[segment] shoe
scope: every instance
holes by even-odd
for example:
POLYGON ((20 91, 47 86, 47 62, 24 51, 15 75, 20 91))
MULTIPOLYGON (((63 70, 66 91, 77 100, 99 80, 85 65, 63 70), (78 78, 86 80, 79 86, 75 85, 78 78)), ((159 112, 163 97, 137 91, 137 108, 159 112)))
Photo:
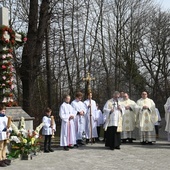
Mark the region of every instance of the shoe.
POLYGON ((146 145, 146 142, 141 142, 142 145, 146 145))
POLYGON ((3 160, 1 161, 0 162, 0 167, 6 167, 8 165, 6 164, 5 164, 3 160))
POLYGON ((49 150, 44 150, 44 153, 49 153, 49 150))
POLYGON ((114 150, 114 148, 110 147, 110 150, 114 150))
POLYGON ((152 142, 148 142, 149 145, 153 145, 153 143, 152 142))
POLYGON ((133 143, 133 140, 131 139, 127 140, 130 142, 128 143, 133 143))
POLYGON ((69 151, 69 148, 66 146, 63 147, 65 151, 69 151))
POLYGON ((122 139, 122 143, 126 143, 126 139, 122 139))
POLYGON ((118 146, 114 148, 120 150, 120 147, 118 146))
POLYGON ((54 150, 53 149, 49 149, 49 152, 54 152, 54 150))
POLYGON ((68 148, 73 149, 75 147, 73 145, 69 145, 68 148))
POLYGON ((2 161, 7 165, 11 165, 11 160, 10 159, 6 159, 2 161))
POLYGON ((73 145, 78 148, 80 146, 77 144, 73 145))

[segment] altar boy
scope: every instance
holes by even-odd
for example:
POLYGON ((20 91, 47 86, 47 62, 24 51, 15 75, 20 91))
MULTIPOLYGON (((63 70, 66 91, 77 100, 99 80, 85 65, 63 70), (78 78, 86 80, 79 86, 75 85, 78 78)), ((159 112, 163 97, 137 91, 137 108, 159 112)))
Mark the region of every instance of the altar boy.
POLYGON ((0 105, 0 167, 6 167, 6 166, 11 164, 11 160, 10 160, 6 158, 7 144, 7 140, 9 133, 9 128, 7 128, 7 125, 8 119, 6 115, 5 116, 6 108, 4 105, 0 105))
POLYGON ((59 114, 62 121, 61 123, 61 127, 60 142, 60 146, 63 146, 64 150, 68 151, 70 149, 68 148, 73 148, 76 143, 76 139, 75 126, 74 120, 77 112, 76 112, 70 104, 70 99, 71 99, 69 95, 65 95, 64 97, 64 101, 60 107, 60 109, 59 114))
POLYGON ((52 119, 51 115, 52 111, 50 108, 48 108, 45 110, 45 114, 47 115, 44 116, 42 121, 44 124, 42 131, 42 133, 44 136, 45 137, 44 142, 44 152, 46 153, 50 152, 54 152, 54 151, 51 147, 51 140, 53 133, 56 129, 56 124, 54 123, 52 123, 52 119))

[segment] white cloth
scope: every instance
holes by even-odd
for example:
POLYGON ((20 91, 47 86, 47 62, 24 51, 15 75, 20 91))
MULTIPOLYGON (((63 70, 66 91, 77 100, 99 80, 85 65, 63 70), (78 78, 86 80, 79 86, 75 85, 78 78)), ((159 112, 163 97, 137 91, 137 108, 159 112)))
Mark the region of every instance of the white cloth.
POLYGON ((76 139, 75 128, 74 119, 70 119, 69 121, 69 117, 71 116, 74 116, 75 118, 75 111, 71 105, 67 103, 64 102, 60 107, 59 115, 62 121, 61 124, 60 142, 60 146, 67 146, 76 144, 76 139))
POLYGON ((165 119, 166 123, 165 130, 166 131, 169 133, 170 133, 170 97, 169 97, 166 102, 164 106, 165 112, 165 119))
POLYGON ((73 100, 71 103, 71 105, 74 109, 76 112, 77 113, 83 111, 84 113, 84 115, 76 115, 75 119, 74 120, 75 125, 76 137, 77 140, 82 140, 82 135, 84 131, 85 133, 85 127, 86 123, 85 116, 86 111, 85 104, 81 101, 73 100))
POLYGON ((42 129, 42 134, 45 135, 52 135, 54 130, 55 132, 56 130, 56 124, 54 123, 53 129, 51 126, 51 117, 45 116, 44 116, 42 120, 42 121, 44 124, 43 128, 42 129))
POLYGON ((160 113, 158 109, 159 108, 154 108, 156 109, 156 113, 158 117, 158 121, 154 124, 156 125, 160 125, 161 118, 160 113))
POLYGON ((117 126, 119 125, 119 121, 122 119, 122 115, 124 111, 122 107, 122 114, 121 111, 116 108, 119 106, 119 102, 114 100, 115 99, 111 99, 109 100, 108 100, 104 106, 103 110, 106 117, 106 120, 104 126, 104 127, 106 131, 107 127, 112 126, 117 126), (114 110, 112 113, 111 110, 114 109, 114 110))
POLYGON ((104 119, 102 111, 99 109, 97 109, 95 113, 95 120, 96 126, 100 126, 104 123, 104 119))
POLYGON ((7 128, 7 124, 8 120, 7 116, 3 116, 5 117, 0 117, 0 141, 2 141, 6 139, 7 139, 7 135, 6 131, 2 131, 7 128))
POLYGON ((86 107, 86 138, 88 139, 92 137, 93 138, 94 138, 98 137, 97 132, 97 130, 95 122, 95 115, 96 117, 95 113, 97 110, 96 103, 95 101, 91 99, 91 107, 87 107, 90 105, 90 100, 88 99, 84 101, 84 103, 86 107), (91 132, 92 129, 92 134, 91 132), (89 122, 91 121, 91 123, 89 122), (90 115, 91 113, 91 116, 90 115), (91 117, 91 120, 90 119, 91 117))

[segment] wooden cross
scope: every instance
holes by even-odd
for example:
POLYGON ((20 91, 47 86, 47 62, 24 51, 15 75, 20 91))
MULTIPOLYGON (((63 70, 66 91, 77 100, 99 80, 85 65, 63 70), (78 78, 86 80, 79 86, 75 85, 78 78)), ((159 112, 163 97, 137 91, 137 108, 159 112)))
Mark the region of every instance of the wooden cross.
MULTIPOLYGON (((9 16, 9 12, 8 8, 2 7, 0 7, 0 26, 5 25, 5 26, 9 26, 9 19, 8 14, 9 16)), ((22 38, 20 34, 16 33, 15 34, 15 41, 22 42, 22 39, 20 38, 22 38)), ((9 40, 10 37, 9 37, 8 33, 5 33, 4 38, 8 40, 9 40)))
POLYGON ((90 82, 96 79, 91 77, 89 71, 87 74, 87 77, 82 79, 84 80, 82 81, 86 81, 88 86, 88 92, 91 92, 91 89, 90 82))
MULTIPOLYGON (((7 96, 7 97, 3 94, 10 93, 12 94, 13 93, 12 90, 12 84, 11 87, 4 88, 0 88, 0 94, 1 94, 0 98, 0 102, 6 103, 11 102, 13 102, 13 100, 12 96, 7 96)), ((2 26, 3 25, 8 27, 9 25, 9 16, 8 18, 9 13, 8 9, 4 7, 0 7, 0 26, 2 26)), ((6 30, 3 35, 2 35, 5 40, 8 41, 10 40, 10 35, 6 30)), ((19 34, 15 33, 15 41, 20 42, 22 42, 22 36, 19 34)), ((5 51, 6 51, 10 48, 7 46, 5 47, 0 44, 0 52, 5 51)), ((12 75, 12 71, 11 69, 11 73, 12 75)), ((5 75, 4 77, 6 77, 5 75)), ((9 81, 11 81, 10 79, 9 81)), ((9 53, 10 55, 10 52, 9 53)), ((12 58, 11 59, 12 61, 12 58)))

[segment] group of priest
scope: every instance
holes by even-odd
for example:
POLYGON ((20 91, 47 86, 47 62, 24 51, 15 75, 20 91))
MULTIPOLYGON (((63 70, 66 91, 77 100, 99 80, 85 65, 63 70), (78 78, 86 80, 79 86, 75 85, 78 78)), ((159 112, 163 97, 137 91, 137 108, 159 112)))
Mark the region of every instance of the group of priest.
MULTIPOLYGON (((106 147, 112 150, 116 149, 120 149, 120 144, 127 142, 132 143, 136 138, 136 129, 137 129, 141 144, 153 144, 156 140, 156 135, 155 131, 156 123, 161 120, 158 109, 157 109, 153 100, 149 98, 147 92, 143 91, 140 99, 136 102, 130 99, 127 93, 115 91, 113 94, 112 98, 107 101, 104 106, 102 111, 97 108, 97 104, 92 98, 92 93, 90 92, 87 99, 83 103, 82 99, 83 95, 81 92, 76 93, 75 98, 71 103, 70 95, 64 95, 64 101, 60 107, 59 113, 61 120, 60 147, 61 145, 65 150, 69 150, 69 148, 77 147, 85 144, 89 142, 89 141, 94 143, 97 140, 99 140, 100 128, 102 125, 105 132, 105 147, 106 147)), ((170 105, 169 110, 170 112, 170 105)))

